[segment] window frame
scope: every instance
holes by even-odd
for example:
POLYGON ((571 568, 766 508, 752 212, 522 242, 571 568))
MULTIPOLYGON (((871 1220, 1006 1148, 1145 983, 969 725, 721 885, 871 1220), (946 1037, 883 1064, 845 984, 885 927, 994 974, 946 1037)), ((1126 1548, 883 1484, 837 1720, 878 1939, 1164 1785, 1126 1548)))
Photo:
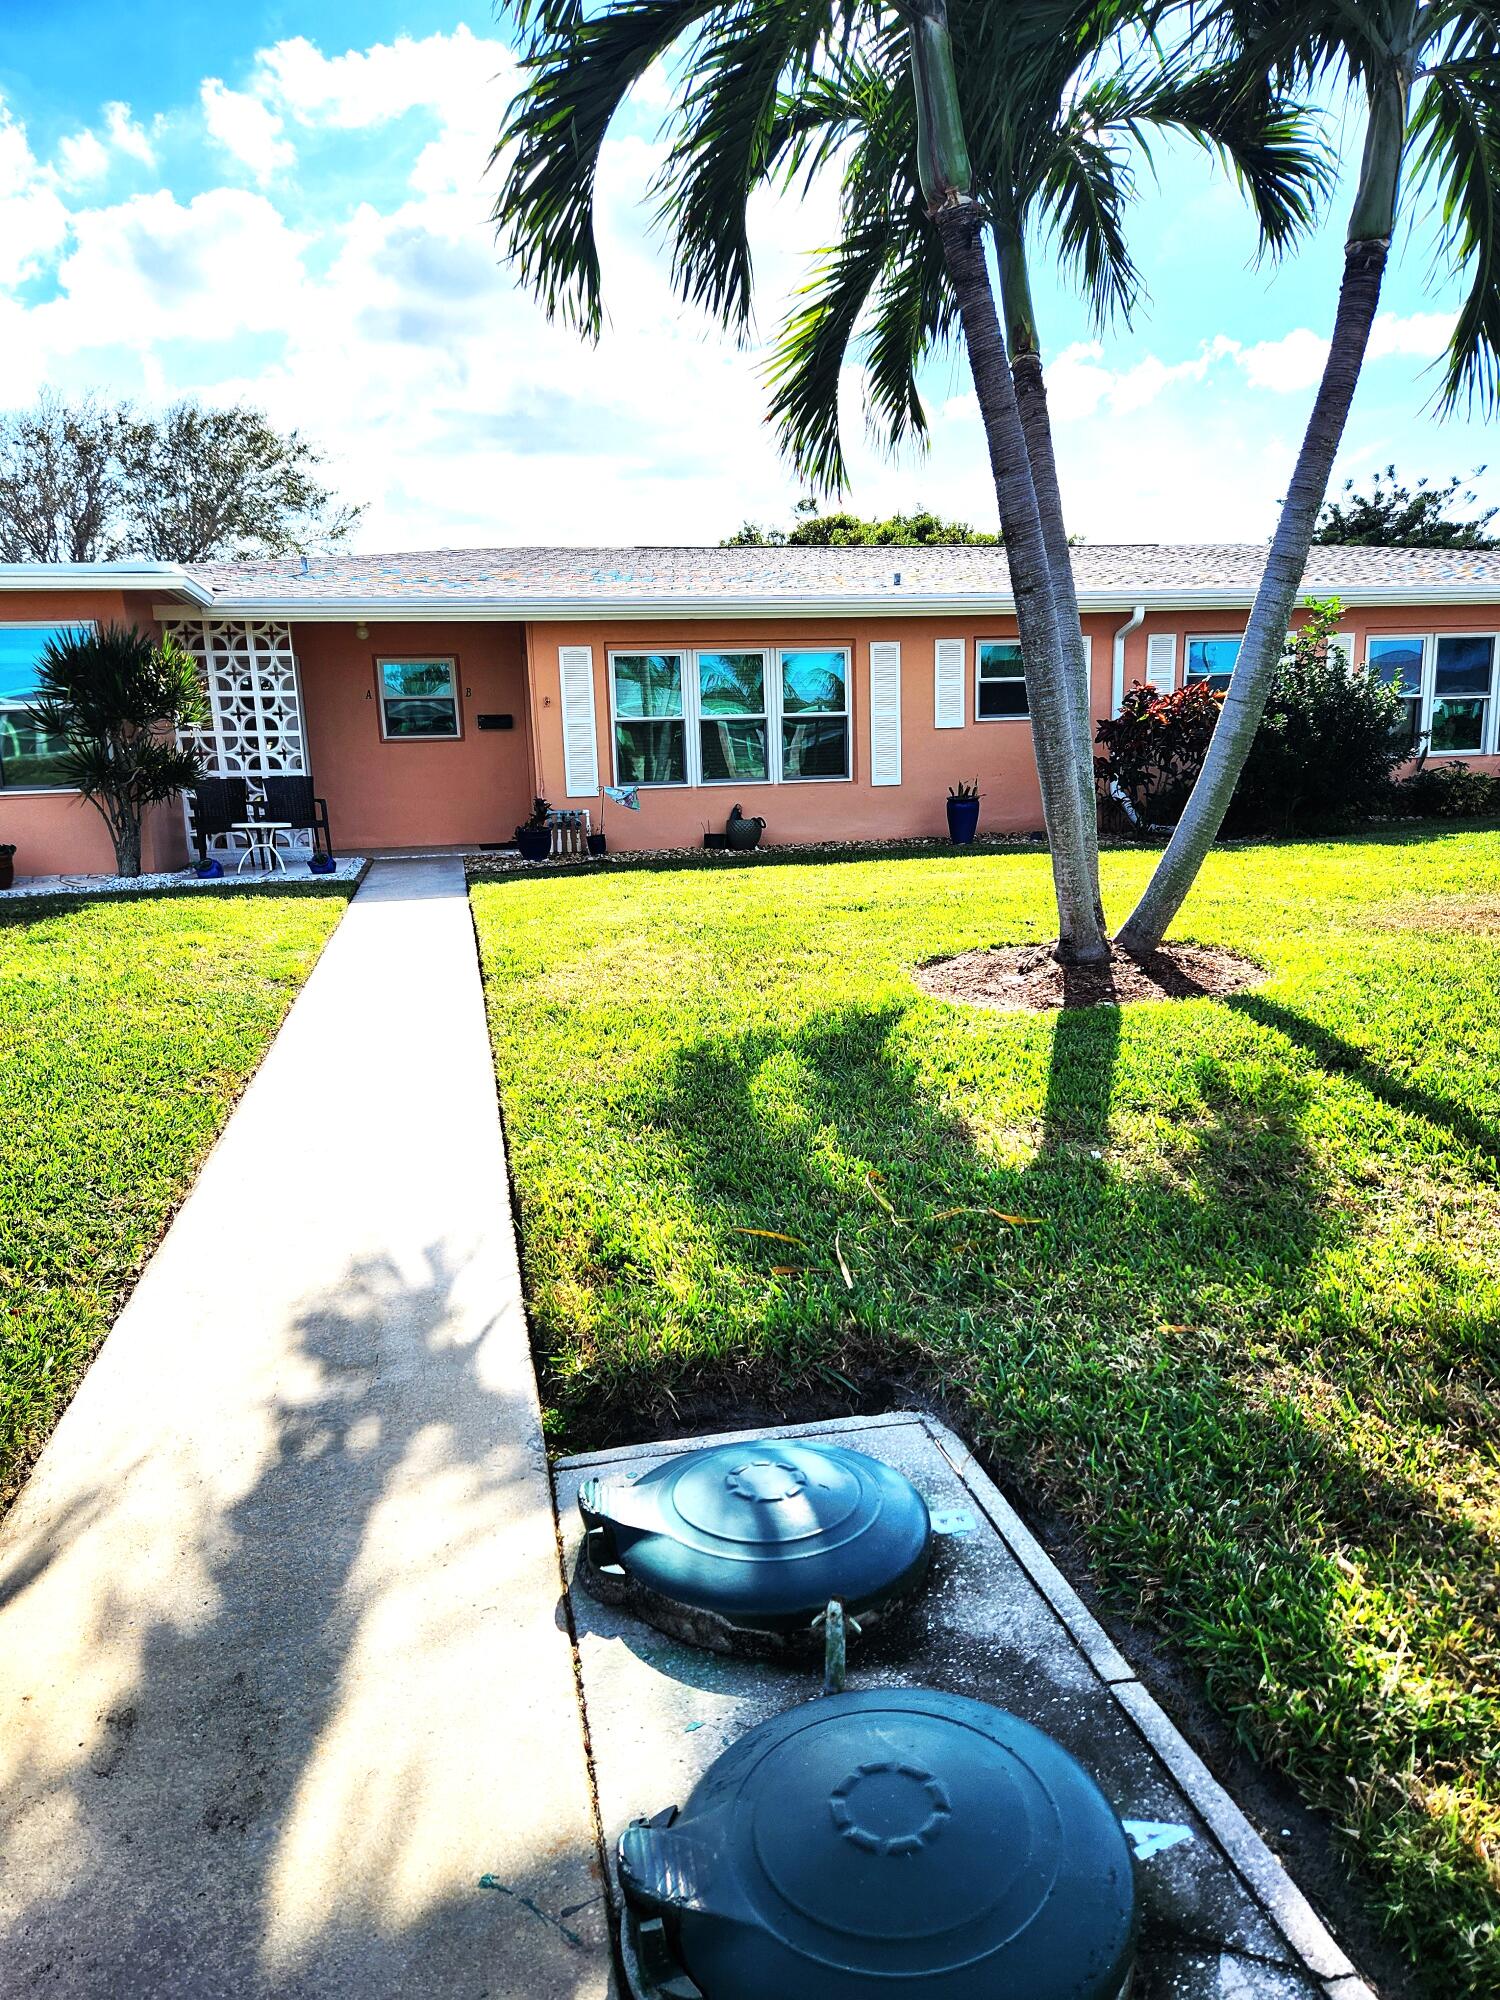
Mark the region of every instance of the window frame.
POLYGON ((1014 647, 1019 655, 1021 647, 1019 634, 1007 635, 991 634, 987 636, 976 636, 973 642, 974 663, 973 672, 973 717, 976 724, 1031 724, 1028 693, 1023 670, 1019 676, 992 677, 999 680, 1019 682, 1026 705, 1019 713, 1005 715, 984 715, 980 707, 980 690, 983 683, 982 666, 984 650, 990 646, 1014 647))
POLYGON ((458 655, 410 652, 373 656, 373 668, 381 741, 401 745, 438 745, 464 741, 464 719, 458 655), (414 664, 444 664, 449 670, 455 727, 452 734, 394 734, 387 728, 386 701, 433 699, 438 697, 387 696, 382 669, 387 665, 410 665, 414 664))
POLYGON ((609 766, 612 784, 629 783, 650 791, 720 790, 755 786, 828 785, 855 782, 854 684, 856 649, 854 642, 807 640, 782 643, 727 640, 695 644, 648 641, 605 645, 609 724, 609 766), (669 655, 681 660, 685 741, 684 779, 656 783, 620 777, 617 723, 643 719, 618 714, 615 661, 650 654, 669 655), (715 654, 758 654, 763 662, 764 713, 741 718, 704 716, 701 701, 700 657, 715 654), (767 777, 712 778, 703 776, 702 727, 705 720, 739 720, 765 722, 767 747, 767 777), (839 719, 844 725, 846 752, 844 773, 828 776, 786 776, 784 769, 784 722, 821 716, 839 719), (797 653, 839 654, 844 661, 844 707, 837 711, 786 711, 784 703, 783 660, 797 653))
MULTIPOLYGON (((44 618, 0 619, 0 631, 31 631, 35 630, 93 632, 98 629, 98 621, 92 617, 61 620, 44 618)), ((8 797, 79 796, 76 787, 64 785, 13 785, 3 782, 3 760, 0 760, 0 798, 8 797)), ((25 706, 25 702, 17 702, 0 696, 0 711, 25 706)))
POLYGON ((1422 734, 1428 757, 1461 759, 1494 754, 1497 740, 1496 701, 1497 664, 1500 660, 1500 635, 1493 631, 1437 630, 1424 636, 1424 701, 1422 734), (1435 690, 1439 647, 1443 640, 1474 639, 1486 641, 1490 649, 1489 682, 1483 695, 1442 696, 1435 690), (1445 749, 1435 747, 1432 740, 1434 711, 1440 702, 1474 700, 1483 704, 1479 747, 1445 749))
POLYGON ((1396 643, 1409 646, 1415 643, 1418 648, 1417 688, 1413 694, 1402 694, 1402 701, 1415 706, 1415 723, 1408 758, 1420 756, 1428 731, 1429 634, 1417 632, 1384 632, 1371 629, 1366 633, 1363 644, 1363 658, 1359 666, 1367 675, 1373 671, 1372 648, 1382 643, 1396 643))
MULTIPOLYGON (((1205 683, 1211 687, 1215 676, 1207 673, 1194 676, 1190 671, 1191 650, 1194 644, 1212 644, 1233 643, 1242 651, 1248 628, 1237 632, 1202 632, 1184 631, 1181 637, 1181 649, 1180 688, 1184 690, 1190 686, 1205 683)), ((1234 664, 1238 664, 1239 650, 1234 664)), ((1225 690, 1212 690, 1221 693, 1225 690)))
POLYGON ((1500 629, 1443 628, 1420 631, 1368 631, 1364 640, 1364 669, 1369 671, 1371 646, 1382 641, 1419 642, 1422 654, 1418 703, 1418 728, 1410 755, 1448 759, 1500 755, 1500 629), (1435 689, 1439 642, 1448 639, 1475 639, 1487 641, 1492 651, 1488 691, 1482 696, 1440 696, 1435 689), (1479 748, 1436 748, 1432 743, 1433 712, 1439 700, 1482 700, 1485 710, 1479 748))

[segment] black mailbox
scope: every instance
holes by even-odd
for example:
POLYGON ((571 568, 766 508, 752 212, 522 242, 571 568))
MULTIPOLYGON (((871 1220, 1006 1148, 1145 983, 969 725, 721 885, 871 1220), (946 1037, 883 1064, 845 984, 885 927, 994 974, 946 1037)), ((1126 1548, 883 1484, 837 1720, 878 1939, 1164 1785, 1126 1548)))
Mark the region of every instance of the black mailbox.
POLYGON ((512 730, 514 726, 514 715, 507 713, 479 713, 476 718, 477 728, 482 731, 499 731, 512 730))

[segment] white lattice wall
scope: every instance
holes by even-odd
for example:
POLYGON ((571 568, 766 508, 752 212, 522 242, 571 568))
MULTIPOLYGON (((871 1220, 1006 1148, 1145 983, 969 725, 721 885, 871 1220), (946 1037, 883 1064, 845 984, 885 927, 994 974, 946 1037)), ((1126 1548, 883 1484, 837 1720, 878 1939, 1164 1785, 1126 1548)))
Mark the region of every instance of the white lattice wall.
MULTIPOLYGON (((197 617, 169 622, 165 631, 197 661, 209 703, 211 716, 205 729, 183 733, 201 751, 208 775, 246 778, 252 787, 264 775, 308 775, 305 731, 298 671, 289 625, 278 621, 239 621, 197 617)), ((311 846, 311 836, 296 836, 296 845, 311 846)))

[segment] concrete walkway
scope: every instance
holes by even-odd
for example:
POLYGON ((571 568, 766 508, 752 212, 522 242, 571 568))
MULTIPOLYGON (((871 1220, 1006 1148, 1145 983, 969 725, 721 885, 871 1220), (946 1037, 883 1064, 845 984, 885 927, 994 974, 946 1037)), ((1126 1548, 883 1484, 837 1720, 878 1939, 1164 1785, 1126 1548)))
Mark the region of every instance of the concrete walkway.
POLYGON ((570 1648, 559 1620, 559 1574, 472 930, 458 861, 379 864, 368 877, 0 1535, 0 1993, 33 1996, 465 2000, 594 2000, 608 1990, 605 1926, 570 1648))

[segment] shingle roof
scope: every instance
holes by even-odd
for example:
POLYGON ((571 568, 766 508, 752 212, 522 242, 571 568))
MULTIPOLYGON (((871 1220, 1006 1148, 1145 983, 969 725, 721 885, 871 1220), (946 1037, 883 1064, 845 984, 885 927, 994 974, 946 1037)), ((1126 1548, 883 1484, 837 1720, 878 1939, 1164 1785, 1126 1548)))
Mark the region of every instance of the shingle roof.
MULTIPOLYGON (((735 547, 531 547, 280 558, 192 565, 187 572, 213 590, 216 608, 256 605, 316 608, 402 602, 433 609, 443 602, 557 610, 565 607, 822 603, 896 608, 916 600, 1009 601, 1009 582, 1003 551, 992 547, 735 547)), ((1113 601, 1174 596, 1242 598, 1254 593, 1267 553, 1263 545, 1100 544, 1075 549, 1075 569, 1081 598, 1113 601)), ((1500 595, 1500 552, 1320 546, 1313 550, 1303 590, 1310 595, 1500 595)))

